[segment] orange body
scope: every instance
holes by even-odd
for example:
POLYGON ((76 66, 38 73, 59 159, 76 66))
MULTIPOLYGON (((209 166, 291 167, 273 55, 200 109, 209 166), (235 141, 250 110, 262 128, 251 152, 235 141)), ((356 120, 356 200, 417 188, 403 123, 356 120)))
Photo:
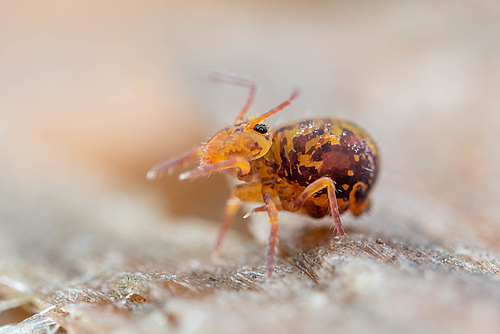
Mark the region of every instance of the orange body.
POLYGON ((377 178, 379 163, 376 145, 366 132, 354 124, 343 120, 328 118, 307 119, 284 125, 272 131, 262 121, 291 103, 296 96, 296 92, 286 101, 261 116, 243 121, 244 116, 254 98, 255 86, 251 81, 230 76, 215 75, 214 80, 250 87, 250 95, 242 111, 238 114, 235 125, 223 129, 210 138, 202 147, 191 151, 180 157, 166 162, 153 168, 147 175, 150 180, 160 173, 195 157, 200 157, 200 168, 179 175, 181 180, 210 174, 215 171, 228 170, 245 183, 235 187, 227 203, 222 225, 215 249, 218 251, 236 213, 244 202, 263 202, 262 206, 256 208, 250 212, 267 211, 271 225, 267 265, 269 277, 272 274, 278 229, 278 210, 304 213, 317 218, 332 214, 339 237, 343 237, 345 233, 340 220, 340 214, 348 210, 356 216, 366 211, 370 204, 368 196, 377 178))

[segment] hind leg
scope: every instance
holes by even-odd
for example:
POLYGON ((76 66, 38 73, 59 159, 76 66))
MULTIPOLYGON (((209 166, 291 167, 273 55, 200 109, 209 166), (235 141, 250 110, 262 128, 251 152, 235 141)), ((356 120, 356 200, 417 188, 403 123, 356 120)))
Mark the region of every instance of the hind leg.
POLYGON ((293 206, 293 211, 298 211, 309 198, 322 189, 327 188, 328 197, 329 199, 331 212, 337 232, 340 238, 343 238, 345 234, 341 221, 340 216, 339 209, 336 196, 335 187, 333 180, 328 177, 322 177, 312 183, 308 186, 304 190, 296 199, 293 206))
POLYGON ((353 189, 350 194, 350 201, 349 199, 350 204, 349 209, 355 216, 357 216, 369 210, 370 206, 370 199, 368 199, 367 186, 364 182, 359 182, 353 186, 353 189))

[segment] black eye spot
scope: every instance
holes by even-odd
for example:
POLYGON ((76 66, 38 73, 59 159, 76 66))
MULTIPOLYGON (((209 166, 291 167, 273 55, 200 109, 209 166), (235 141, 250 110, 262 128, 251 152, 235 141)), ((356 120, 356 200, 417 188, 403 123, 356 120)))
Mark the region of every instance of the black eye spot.
POLYGON ((263 134, 267 133, 268 129, 266 125, 262 124, 258 124, 252 129, 255 131, 259 133, 263 134))

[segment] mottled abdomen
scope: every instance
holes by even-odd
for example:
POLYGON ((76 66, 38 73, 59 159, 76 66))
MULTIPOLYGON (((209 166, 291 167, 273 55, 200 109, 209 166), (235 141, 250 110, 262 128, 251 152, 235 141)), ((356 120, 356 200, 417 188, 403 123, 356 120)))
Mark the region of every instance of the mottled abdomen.
MULTIPOLYGON (((275 185, 284 209, 290 211, 296 197, 312 182, 324 176, 330 177, 335 183, 337 200, 341 212, 348 210, 357 215, 367 210, 370 202, 367 197, 376 180, 378 172, 378 163, 377 148, 374 142, 365 131, 352 123, 336 119, 322 118, 324 119, 308 119, 285 125, 273 131, 273 144, 265 159, 272 165, 275 172, 275 185)), ((306 201, 300 212, 306 213, 314 217, 321 217, 330 213, 330 208, 325 188, 306 201)))

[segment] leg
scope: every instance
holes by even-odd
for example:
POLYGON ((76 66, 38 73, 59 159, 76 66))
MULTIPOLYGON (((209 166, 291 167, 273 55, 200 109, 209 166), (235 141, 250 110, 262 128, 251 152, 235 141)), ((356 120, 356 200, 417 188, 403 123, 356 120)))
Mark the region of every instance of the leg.
POLYGON ((368 194, 366 191, 368 186, 362 182, 358 182, 358 183, 354 185, 349 197, 350 197, 349 202, 350 202, 349 209, 355 216, 357 216, 368 210, 370 206, 370 199, 368 199, 368 194))
POLYGON ((222 222, 219 233, 214 250, 214 256, 217 256, 223 241, 228 231, 234 220, 234 218, 244 201, 262 201, 261 188, 261 183, 254 183, 252 184, 242 184, 237 186, 233 188, 230 198, 226 201, 226 206, 222 222))
POLYGON ((240 77, 233 75, 226 74, 218 72, 211 72, 206 78, 211 81, 220 82, 242 86, 247 86, 250 90, 249 95, 246 102, 244 106, 238 115, 237 115, 235 123, 237 124, 243 122, 244 116, 246 114, 253 102, 256 94, 256 85, 253 81, 240 77))
POLYGON ((340 218, 340 216, 335 190, 335 185, 332 179, 328 177, 322 177, 309 185, 296 199, 293 206, 294 211, 298 211, 302 206, 308 198, 309 198, 317 192, 325 188, 326 187, 327 189, 331 212, 337 232, 340 238, 343 238, 345 234, 340 218))
POLYGON ((192 159, 196 157, 199 152, 198 148, 187 152, 182 155, 178 157, 165 162, 154 167, 147 173, 147 180, 153 180, 159 175, 167 171, 171 171, 175 167, 192 159))
POLYGON ((263 193, 263 198, 266 205, 269 218, 271 226, 271 229, 269 241, 269 247, 267 257, 267 268, 268 278, 270 278, 272 274, 274 266, 274 260, 275 252, 277 241, 277 236, 279 228, 279 219, 277 207, 269 193, 263 193))

